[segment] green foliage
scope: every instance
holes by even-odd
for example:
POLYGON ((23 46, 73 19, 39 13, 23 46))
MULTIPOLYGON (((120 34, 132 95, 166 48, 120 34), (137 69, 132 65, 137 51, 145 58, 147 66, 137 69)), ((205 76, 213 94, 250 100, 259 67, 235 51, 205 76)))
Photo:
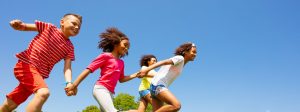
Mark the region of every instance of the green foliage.
MULTIPOLYGON (((146 112, 152 112, 152 106, 149 102, 145 111, 146 112)), ((138 105, 136 109, 138 108, 140 101, 139 100, 135 103, 138 105)))
POLYGON ((93 105, 89 106, 88 106, 83 110, 81 111, 83 112, 100 112, 100 110, 97 106, 93 105))
POLYGON ((149 103, 146 109, 146 112, 152 112, 152 105, 149 103))
MULTIPOLYGON (((124 111, 131 110, 136 110, 138 108, 139 102, 140 101, 134 101, 135 97, 125 93, 121 93, 119 94, 113 99, 114 105, 116 109, 124 111)), ((87 107, 81 112, 100 112, 100 109, 96 106, 92 105, 87 107)), ((147 112, 152 112, 152 108, 151 104, 148 104, 146 111, 147 112)))
POLYGON ((117 95, 114 99, 114 105, 116 108, 116 109, 120 110, 124 110, 137 109, 138 105, 134 100, 134 96, 132 96, 128 94, 124 93, 121 93, 117 95))

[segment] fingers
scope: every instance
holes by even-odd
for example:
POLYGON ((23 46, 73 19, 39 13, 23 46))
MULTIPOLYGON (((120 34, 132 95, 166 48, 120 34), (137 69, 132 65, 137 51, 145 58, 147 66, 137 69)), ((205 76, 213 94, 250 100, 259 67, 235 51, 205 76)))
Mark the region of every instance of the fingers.
POLYGON ((12 20, 10 23, 11 27, 12 27, 17 30, 23 29, 22 28, 22 26, 23 22, 19 20, 12 20))
POLYGON ((65 86, 65 92, 67 96, 75 96, 77 93, 77 87, 74 87, 73 84, 68 84, 66 88, 65 86))
POLYGON ((26 29, 26 24, 24 23, 20 20, 13 20, 10 22, 10 26, 16 30, 18 30, 22 31, 26 29))

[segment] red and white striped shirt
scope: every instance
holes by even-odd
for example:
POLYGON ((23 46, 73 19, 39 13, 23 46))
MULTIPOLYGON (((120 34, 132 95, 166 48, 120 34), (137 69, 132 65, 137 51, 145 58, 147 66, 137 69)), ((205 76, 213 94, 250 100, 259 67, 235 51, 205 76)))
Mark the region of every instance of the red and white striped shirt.
POLYGON ((40 73, 44 78, 48 78, 51 71, 54 65, 60 61, 62 59, 69 59, 73 60, 75 59, 74 52, 74 47, 72 43, 69 39, 65 39, 64 35, 63 34, 57 27, 52 24, 39 21, 35 21, 38 31, 39 32, 30 43, 27 49, 24 51, 15 55, 20 60, 26 63, 32 64, 34 66, 38 69, 40 73))

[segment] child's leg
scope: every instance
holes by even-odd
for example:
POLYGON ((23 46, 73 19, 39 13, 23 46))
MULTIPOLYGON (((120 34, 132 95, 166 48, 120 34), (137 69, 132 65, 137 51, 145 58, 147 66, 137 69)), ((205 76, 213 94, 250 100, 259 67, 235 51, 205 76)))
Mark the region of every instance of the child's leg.
POLYGON ((152 98, 152 108, 153 112, 157 112, 155 111, 157 110, 163 106, 163 102, 156 98, 152 98))
POLYGON ((42 88, 38 89, 35 93, 34 98, 31 100, 26 109, 26 112, 41 112, 43 104, 45 103, 48 98, 50 94, 49 89, 47 88, 42 88))
POLYGON ((116 112, 119 110, 115 109, 115 108, 113 104, 112 92, 111 94, 104 86, 100 85, 96 85, 94 86, 93 95, 94 97, 97 101, 100 106, 101 112, 103 111, 106 112, 116 112))
MULTIPOLYGON (((179 111, 181 107, 181 103, 177 99, 169 90, 165 90, 165 91, 160 92, 156 97, 160 100, 167 103, 167 105, 165 105, 158 109, 156 112, 175 112, 179 111)), ((153 100, 154 102, 154 99, 153 100)))
POLYGON ((138 110, 136 111, 140 112, 144 112, 146 110, 148 103, 144 98, 141 98, 139 104, 138 110))
POLYGON ((144 98, 148 104, 149 103, 152 104, 152 100, 150 92, 149 95, 148 93, 145 97, 144 95, 144 98))
POLYGON ((28 105, 26 109, 26 112, 39 112, 41 111, 41 107, 49 96, 49 91, 47 85, 44 80, 44 78, 43 78, 35 67, 29 64, 19 61, 14 69, 14 73, 16 77, 19 81, 20 83, 18 87, 12 92, 8 95, 6 96, 9 98, 13 100, 18 105, 25 101, 30 95, 34 93, 35 95, 33 99, 28 105))
POLYGON ((0 107, 0 112, 10 112, 17 108, 18 105, 13 101, 11 99, 7 98, 6 99, 2 105, 0 107))

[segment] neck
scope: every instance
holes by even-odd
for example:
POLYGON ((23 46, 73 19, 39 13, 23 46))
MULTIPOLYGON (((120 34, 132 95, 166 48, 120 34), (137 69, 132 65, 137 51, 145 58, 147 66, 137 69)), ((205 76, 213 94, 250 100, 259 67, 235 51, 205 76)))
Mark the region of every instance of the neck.
POLYGON ((116 51, 112 51, 111 54, 116 58, 120 58, 120 56, 116 51))
POLYGON ((184 56, 184 65, 190 61, 188 60, 187 60, 184 56))
POLYGON ((66 40, 69 39, 70 36, 66 34, 61 30, 63 29, 60 29, 61 32, 66 40))

